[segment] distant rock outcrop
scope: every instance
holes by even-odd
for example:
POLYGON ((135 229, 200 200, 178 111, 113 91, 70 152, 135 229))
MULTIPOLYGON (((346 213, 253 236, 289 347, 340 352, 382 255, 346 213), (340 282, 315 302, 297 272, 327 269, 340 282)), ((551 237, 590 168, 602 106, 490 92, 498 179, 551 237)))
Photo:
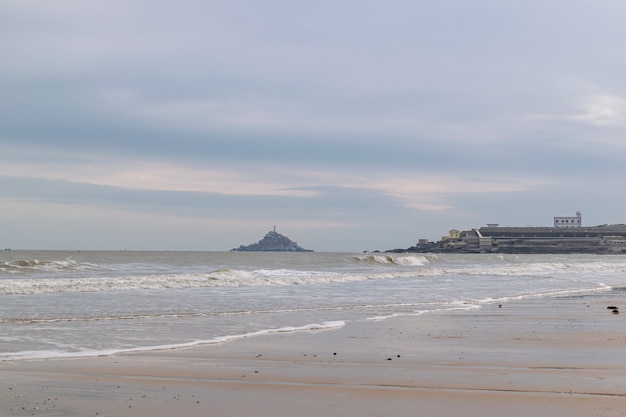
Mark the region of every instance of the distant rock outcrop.
POLYGON ((277 232, 275 226, 272 231, 268 232, 263 239, 256 243, 248 245, 241 245, 240 247, 232 249, 231 251, 264 251, 271 252, 269 251, 280 252, 313 252, 313 250, 304 249, 291 240, 287 237, 277 232))

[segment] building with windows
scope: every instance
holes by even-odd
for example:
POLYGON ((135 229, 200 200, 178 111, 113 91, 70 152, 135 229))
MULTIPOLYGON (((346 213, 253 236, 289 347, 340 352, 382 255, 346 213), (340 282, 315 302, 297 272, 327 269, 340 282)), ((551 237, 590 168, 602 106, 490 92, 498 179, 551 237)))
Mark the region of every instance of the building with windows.
POLYGON ((459 230, 455 229, 450 229, 447 237, 450 239, 460 239, 461 237, 461 233, 459 230))
POLYGON ((582 227, 582 215, 580 211, 576 211, 576 216, 570 217, 564 216, 560 216, 554 217, 554 228, 578 228, 582 227))

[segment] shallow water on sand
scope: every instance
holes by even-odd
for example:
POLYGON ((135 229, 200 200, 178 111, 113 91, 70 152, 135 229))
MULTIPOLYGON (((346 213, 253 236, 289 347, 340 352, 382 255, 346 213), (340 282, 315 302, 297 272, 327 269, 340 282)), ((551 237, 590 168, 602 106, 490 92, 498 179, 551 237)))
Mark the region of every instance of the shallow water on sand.
POLYGON ((434 311, 479 309, 483 304, 521 298, 580 294, 626 287, 626 256, 562 255, 512 255, 474 254, 466 255, 311 253, 74 251, 11 251, 0 254, 0 360, 105 355, 118 352, 170 348, 220 342, 247 336, 272 332, 288 332, 339 327, 349 321, 390 319, 406 315, 419 316, 434 311))

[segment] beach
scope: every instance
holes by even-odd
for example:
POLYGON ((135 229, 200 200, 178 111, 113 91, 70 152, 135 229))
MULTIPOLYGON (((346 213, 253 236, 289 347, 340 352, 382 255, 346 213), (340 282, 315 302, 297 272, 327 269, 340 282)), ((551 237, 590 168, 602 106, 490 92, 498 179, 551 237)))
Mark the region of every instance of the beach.
POLYGON ((349 322, 340 329, 271 334, 185 349, 160 350, 91 358, 26 361, 5 361, 0 364, 0 414, 4 416, 244 416, 248 415, 299 416, 499 416, 561 415, 586 417, 626 416, 626 295, 621 289, 582 296, 536 298, 489 304, 473 311, 452 311, 380 320, 349 322), (610 306, 622 307, 623 314, 614 314, 610 306))

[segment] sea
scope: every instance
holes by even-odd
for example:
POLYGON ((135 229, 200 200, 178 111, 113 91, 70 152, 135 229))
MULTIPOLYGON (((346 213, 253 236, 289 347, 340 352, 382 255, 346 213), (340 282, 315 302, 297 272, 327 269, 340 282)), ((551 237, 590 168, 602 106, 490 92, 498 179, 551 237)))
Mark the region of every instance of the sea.
POLYGON ((413 316, 418 327, 421 316, 449 311, 470 313, 487 305, 526 298, 571 297, 626 288, 626 255, 396 254, 374 253, 184 252, 98 251, 30 251, 12 250, 0 252, 0 361, 35 360, 69 357, 105 356, 120 353, 178 348, 223 343, 242 338, 269 334, 334 329, 359 321, 391 321, 400 316, 413 316))

